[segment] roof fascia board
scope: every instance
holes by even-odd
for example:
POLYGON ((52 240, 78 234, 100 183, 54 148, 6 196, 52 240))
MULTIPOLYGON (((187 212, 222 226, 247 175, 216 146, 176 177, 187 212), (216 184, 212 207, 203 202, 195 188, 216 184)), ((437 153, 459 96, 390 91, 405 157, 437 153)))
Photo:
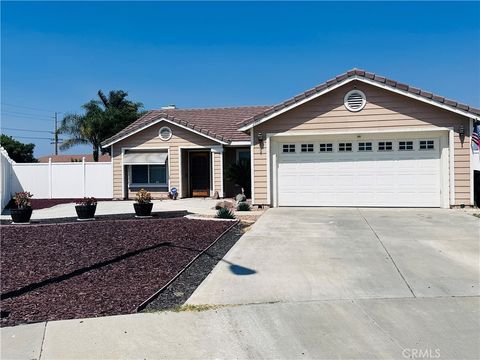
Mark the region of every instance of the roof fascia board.
POLYGON ((138 129, 132 132, 127 134, 120 138, 108 143, 104 145, 102 145, 102 148, 104 148, 112 145, 127 138, 160 122, 164 121, 171 124, 190 131, 197 134, 224 145, 228 145, 228 142, 224 142, 220 140, 207 135, 196 130, 167 119, 165 118, 159 118, 146 125, 145 125, 138 129))
POLYGON ((476 119, 480 119, 480 116, 474 114, 470 112, 455 108, 421 96, 411 93, 407 91, 392 87, 388 85, 376 82, 372 80, 361 77, 355 75, 356 79, 365 83, 379 87, 383 89, 387 90, 409 97, 423 102, 449 111, 459 114, 466 117, 476 119))
POLYGON ((271 119, 312 100, 350 82, 356 80, 393 92, 412 98, 437 107, 477 120, 480 120, 480 116, 474 114, 460 109, 456 109, 449 106, 421 96, 402 90, 356 75, 355 75, 311 96, 267 116, 258 121, 255 121, 238 129, 240 131, 246 131, 250 129, 254 126, 256 126, 271 119))
POLYGON ((286 107, 265 117, 258 121, 255 121, 238 129, 240 131, 247 131, 253 127, 258 125, 269 120, 301 105, 327 93, 356 79, 352 77, 344 80, 332 86, 314 94, 300 101, 286 107))

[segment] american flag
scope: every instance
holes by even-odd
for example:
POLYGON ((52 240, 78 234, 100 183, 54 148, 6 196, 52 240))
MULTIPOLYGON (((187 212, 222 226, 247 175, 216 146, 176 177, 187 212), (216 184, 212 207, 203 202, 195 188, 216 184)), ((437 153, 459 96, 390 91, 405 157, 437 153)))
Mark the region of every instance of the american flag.
POLYGON ((478 151, 480 148, 480 132, 477 121, 474 125, 473 131, 471 137, 471 145, 473 150, 478 151))

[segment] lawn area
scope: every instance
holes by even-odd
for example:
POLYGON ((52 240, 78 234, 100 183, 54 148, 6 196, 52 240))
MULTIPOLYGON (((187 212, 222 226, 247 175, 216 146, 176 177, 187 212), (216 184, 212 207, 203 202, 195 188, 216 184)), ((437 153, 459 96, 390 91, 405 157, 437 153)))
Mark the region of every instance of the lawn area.
POLYGON ((2 226, 0 256, 1 265, 2 327, 28 322, 133 313, 139 305, 171 279, 197 255, 231 226, 232 222, 176 219, 153 219, 111 220, 90 222, 20 226, 2 226))

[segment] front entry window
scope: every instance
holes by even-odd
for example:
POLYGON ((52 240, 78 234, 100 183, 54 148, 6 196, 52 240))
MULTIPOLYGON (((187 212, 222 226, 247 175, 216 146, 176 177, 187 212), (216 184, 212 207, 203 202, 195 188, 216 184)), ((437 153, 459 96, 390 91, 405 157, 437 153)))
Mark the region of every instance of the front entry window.
POLYGON ((131 165, 131 174, 132 184, 158 185, 167 185, 167 176, 166 165, 131 165))

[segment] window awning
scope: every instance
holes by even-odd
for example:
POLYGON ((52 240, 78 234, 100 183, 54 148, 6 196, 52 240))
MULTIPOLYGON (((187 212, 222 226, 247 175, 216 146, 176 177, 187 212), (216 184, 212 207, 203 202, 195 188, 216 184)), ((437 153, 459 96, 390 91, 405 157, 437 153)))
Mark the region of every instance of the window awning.
POLYGON ((168 152, 128 152, 123 155, 123 165, 139 165, 158 164, 162 165, 166 164, 166 161, 168 156, 168 152))

